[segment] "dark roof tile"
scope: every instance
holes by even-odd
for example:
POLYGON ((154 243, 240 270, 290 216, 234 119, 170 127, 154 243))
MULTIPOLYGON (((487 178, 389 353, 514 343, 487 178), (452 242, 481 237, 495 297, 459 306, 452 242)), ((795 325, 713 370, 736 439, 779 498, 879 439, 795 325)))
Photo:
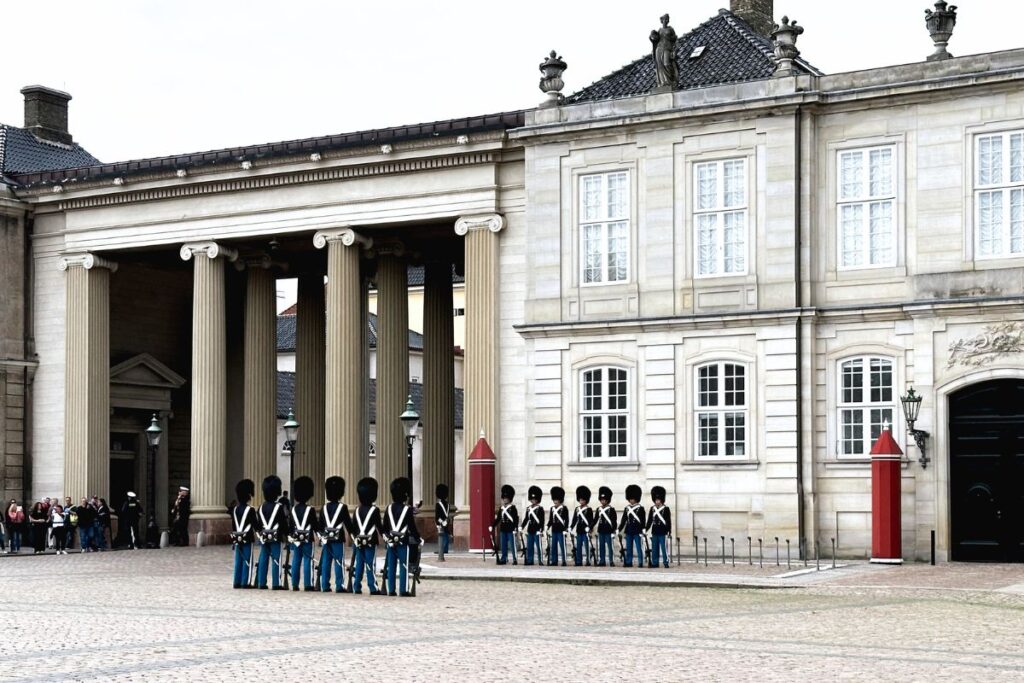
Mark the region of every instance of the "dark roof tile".
POLYGON ((52 142, 38 138, 26 129, 0 124, 0 175, 5 176, 49 171, 101 163, 77 143, 68 145, 52 142))

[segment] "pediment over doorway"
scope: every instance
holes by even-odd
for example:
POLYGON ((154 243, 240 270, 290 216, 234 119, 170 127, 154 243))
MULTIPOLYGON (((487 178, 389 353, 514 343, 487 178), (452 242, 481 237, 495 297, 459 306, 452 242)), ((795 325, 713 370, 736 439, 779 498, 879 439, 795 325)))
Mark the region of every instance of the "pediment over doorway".
POLYGON ((149 354, 142 353, 112 367, 110 371, 110 398, 112 407, 135 408, 156 411, 169 411, 171 403, 171 391, 182 387, 187 380, 149 354))

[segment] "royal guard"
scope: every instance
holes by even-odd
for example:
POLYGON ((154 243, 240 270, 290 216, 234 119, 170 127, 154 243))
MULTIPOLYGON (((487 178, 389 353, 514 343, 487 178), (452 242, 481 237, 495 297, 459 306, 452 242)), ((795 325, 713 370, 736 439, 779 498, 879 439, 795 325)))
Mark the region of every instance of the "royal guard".
POLYGON ((121 506, 118 517, 119 527, 119 533, 130 549, 138 549, 140 545, 139 526, 139 522, 144 513, 142 505, 139 502, 134 492, 128 490, 126 500, 121 506))
POLYGON ((595 523, 593 510, 589 505, 591 497, 591 490, 586 486, 580 485, 576 490, 577 507, 574 509, 570 523, 571 533, 575 534, 574 559, 575 566, 581 566, 585 561, 586 566, 590 566, 593 552, 590 535, 595 523))
POLYGON ((258 531, 261 547, 257 568, 257 584, 260 589, 267 589, 267 575, 270 568, 271 584, 273 590, 282 590, 281 581, 281 555, 282 543, 286 538, 288 526, 287 512, 284 506, 279 500, 282 494, 282 483, 280 478, 275 475, 269 475, 263 480, 262 489, 265 500, 257 511, 258 531))
POLYGON ((611 505, 612 492, 610 488, 602 485, 599 489, 599 507, 597 511, 597 526, 599 545, 599 557, 598 566, 615 566, 612 538, 617 529, 617 512, 611 505))
POLYGON ((641 537, 645 529, 645 512, 640 502, 642 491, 638 485, 633 484, 626 487, 627 504, 624 508, 618 531, 625 534, 625 549, 624 566, 633 567, 633 555, 636 551, 638 566, 642 567, 644 563, 644 555, 641 537))
POLYGON ((451 506, 448 500, 449 494, 449 489, 446 484, 441 483, 436 486, 435 522, 438 534, 438 542, 440 546, 442 555, 447 554, 450 547, 451 525, 453 517, 457 512, 457 508, 451 506))
POLYGON ((409 505, 410 481, 406 478, 402 477, 394 480, 390 487, 392 502, 386 509, 382 517, 384 536, 387 549, 385 564, 387 593, 391 596, 400 594, 404 597, 412 596, 408 589, 409 555, 410 545, 418 547, 423 543, 416 527, 413 508, 409 505), (396 576, 399 580, 396 593, 396 576))
POLYGON ((233 588, 238 589, 245 589, 252 588, 252 548, 255 538, 254 531, 255 511, 249 504, 255 494, 255 485, 253 481, 248 479, 238 481, 235 488, 237 504, 232 511, 232 520, 233 528, 230 534, 234 552, 233 588))
POLYGON ((352 523, 347 506, 339 501, 345 492, 345 480, 337 476, 331 476, 325 480, 325 494, 328 501, 321 511, 318 525, 322 547, 319 565, 321 591, 328 593, 331 589, 331 576, 333 571, 336 593, 347 592, 344 576, 345 550, 345 534, 347 530, 352 535, 352 523))
POLYGON ((550 489, 550 494, 553 504, 550 509, 547 524, 550 536, 548 565, 553 566, 559 564, 559 555, 562 567, 566 565, 565 532, 568 528, 569 514, 564 504, 565 490, 561 487, 555 486, 550 489))
POLYGON ((510 485, 501 486, 501 505, 489 530, 492 534, 492 546, 497 554, 500 543, 500 555, 496 560, 496 564, 503 565, 507 563, 509 548, 512 552, 512 563, 517 564, 517 551, 515 541, 515 533, 519 524, 518 512, 513 502, 516 490, 510 485), (498 538, 493 537, 497 530, 498 538))
POLYGON ((190 489, 186 486, 179 486, 178 493, 171 510, 171 518, 172 522, 171 527, 170 542, 174 545, 183 547, 188 545, 188 527, 191 514, 190 489))
POLYGON ((293 486, 293 499, 295 503, 291 510, 289 543, 293 546, 293 554, 291 568, 291 578, 292 590, 298 591, 300 573, 303 580, 303 588, 307 591, 313 591, 312 578, 312 561, 314 550, 314 539, 318 524, 317 511, 307 503, 314 495, 314 482, 309 476, 303 476, 295 479, 293 486))
POLYGON ((526 552, 525 565, 533 565, 535 561, 539 564, 543 564, 543 555, 541 545, 541 538, 544 531, 544 511, 540 503, 542 496, 542 490, 537 485, 529 486, 528 493, 529 504, 525 510, 521 527, 526 535, 526 552))
POLYGON ((378 590, 374 574, 375 553, 382 524, 380 511, 375 504, 378 494, 378 482, 372 478, 362 478, 357 485, 357 493, 360 504, 356 510, 353 522, 354 533, 353 537, 354 569, 350 578, 353 583, 352 592, 361 595, 362 579, 365 572, 368 588, 371 595, 383 595, 382 591, 378 590))
POLYGON ((665 504, 666 490, 661 486, 653 486, 651 492, 651 496, 654 503, 651 507, 647 519, 646 531, 650 534, 652 542, 652 551, 650 566, 655 569, 659 564, 659 558, 662 558, 665 568, 669 568, 669 552, 666 542, 667 537, 671 534, 671 511, 665 504))

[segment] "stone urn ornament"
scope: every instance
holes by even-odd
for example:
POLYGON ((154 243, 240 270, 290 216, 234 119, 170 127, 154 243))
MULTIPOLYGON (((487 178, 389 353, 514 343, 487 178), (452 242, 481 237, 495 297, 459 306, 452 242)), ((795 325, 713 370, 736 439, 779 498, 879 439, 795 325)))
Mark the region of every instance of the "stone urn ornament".
POLYGON ((549 55, 539 66, 542 76, 539 83, 539 88, 546 94, 546 98, 540 106, 544 107, 558 106, 562 99, 561 91, 564 87, 562 75, 568 66, 553 49, 549 55))
POLYGON ((953 32, 957 18, 956 14, 957 6, 949 5, 943 0, 939 0, 934 4, 935 10, 925 9, 926 26, 935 46, 935 51, 927 57, 927 61, 936 61, 948 59, 953 56, 947 51, 948 42, 953 32))
POLYGON ((796 46, 797 39, 804 31, 804 27, 798 26, 795 19, 791 22, 787 16, 783 16, 781 24, 775 24, 772 34, 775 56, 777 64, 774 76, 789 76, 795 74, 794 61, 801 53, 796 46))

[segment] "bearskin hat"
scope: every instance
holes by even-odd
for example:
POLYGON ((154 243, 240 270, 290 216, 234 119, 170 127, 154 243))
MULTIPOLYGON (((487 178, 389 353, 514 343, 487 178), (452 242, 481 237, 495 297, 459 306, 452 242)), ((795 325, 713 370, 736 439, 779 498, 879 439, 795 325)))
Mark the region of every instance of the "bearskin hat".
POLYGON ((659 485, 652 487, 651 492, 651 496, 652 500, 656 501, 660 500, 660 501, 664 502, 666 495, 666 491, 664 487, 659 485))
POLYGON ((238 503, 243 504, 250 502, 255 493, 255 485, 253 481, 249 479, 241 479, 236 485, 235 490, 238 503))
POLYGON ((553 502, 560 503, 564 501, 565 496, 565 492, 563 488, 559 486, 553 486, 550 491, 550 496, 553 502))
POLYGON ((506 484, 501 486, 500 495, 502 499, 512 500, 515 496, 515 489, 510 485, 506 484))
POLYGON ((393 480, 390 485, 390 491, 393 502, 402 503, 406 502, 409 496, 410 486, 410 481, 404 477, 400 477, 393 480))
POLYGON ((325 480, 325 491, 328 502, 338 502, 344 494, 345 490, 345 481, 342 477, 336 476, 331 476, 325 480))
POLYGON ((314 482, 309 476, 303 476, 296 479, 293 483, 293 497, 296 502, 307 503, 313 497, 314 489, 314 482))
POLYGON ((576 497, 577 501, 582 501, 589 504, 591 497, 591 490, 586 485, 582 485, 577 487, 576 492, 576 497))
POLYGON ((626 499, 628 500, 639 501, 642 496, 642 491, 639 485, 632 484, 626 487, 626 499))
POLYGON ((447 499, 449 495, 449 489, 447 485, 443 483, 439 483, 436 487, 435 492, 437 498, 442 499, 447 499))
POLYGON ((378 483, 374 478, 368 477, 360 480, 357 485, 357 493, 359 501, 363 505, 369 505, 376 502, 378 495, 378 483))
POLYGON ((528 499, 531 501, 535 501, 539 502, 543 495, 542 490, 539 486, 533 485, 528 488, 528 499))
POLYGON ((610 502, 612 496, 612 492, 610 488, 606 486, 601 486, 599 489, 599 500, 610 502))
POLYGON ((282 481, 277 475, 269 475, 262 481, 262 490, 264 498, 269 501, 276 501, 282 496, 282 481))

